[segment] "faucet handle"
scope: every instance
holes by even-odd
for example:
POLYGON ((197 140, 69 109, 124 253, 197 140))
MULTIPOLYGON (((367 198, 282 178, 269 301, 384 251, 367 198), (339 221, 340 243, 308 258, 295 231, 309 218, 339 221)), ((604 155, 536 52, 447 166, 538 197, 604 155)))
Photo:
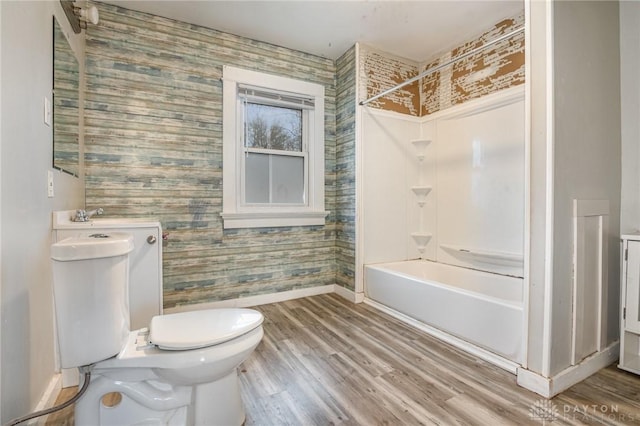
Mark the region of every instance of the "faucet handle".
POLYGON ((73 220, 73 221, 78 222, 84 222, 88 221, 88 218, 86 210, 82 209, 78 209, 77 211, 76 209, 76 214, 73 220))
POLYGON ((88 222, 91 218, 92 216, 97 215, 102 215, 104 211, 101 207, 96 209, 88 212, 84 209, 80 209, 76 210, 76 214, 74 218, 73 219, 74 222, 88 222))

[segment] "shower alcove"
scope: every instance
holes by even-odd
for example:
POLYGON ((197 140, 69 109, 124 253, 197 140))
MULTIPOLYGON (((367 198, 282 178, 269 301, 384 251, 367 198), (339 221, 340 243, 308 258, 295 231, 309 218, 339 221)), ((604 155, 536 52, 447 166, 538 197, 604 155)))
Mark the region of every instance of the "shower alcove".
POLYGON ((504 21, 484 34, 481 42, 468 43, 456 53, 422 65, 361 45, 356 48, 356 79, 361 103, 356 112, 357 201, 356 292, 361 291, 367 302, 514 373, 524 360, 524 203, 525 199, 524 54, 523 14, 504 21), (480 72, 472 65, 481 62, 487 67, 480 72))
POLYGON ((512 372, 522 363, 523 315, 524 179, 524 92, 522 87, 515 87, 418 119, 367 108, 362 109, 362 249, 364 292, 367 302, 404 318, 435 334, 512 372))

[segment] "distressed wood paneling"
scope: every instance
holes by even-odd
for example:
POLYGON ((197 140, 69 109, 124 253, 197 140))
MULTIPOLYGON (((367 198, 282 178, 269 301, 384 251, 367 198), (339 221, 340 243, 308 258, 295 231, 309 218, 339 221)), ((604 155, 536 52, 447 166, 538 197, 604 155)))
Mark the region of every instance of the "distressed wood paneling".
MULTIPOLYGON (((418 75, 418 66, 415 62, 386 53, 377 51, 369 47, 361 46, 359 63, 361 79, 360 84, 363 101, 418 75)), ((369 103, 369 107, 377 108, 415 116, 420 116, 420 82, 417 81, 369 103)))
MULTIPOLYGON (((421 115, 424 116, 479 97, 525 83, 525 46, 524 31, 506 40, 498 43, 478 53, 474 54, 422 79, 421 89, 422 93, 421 115)), ((524 24, 524 14, 515 17, 503 20, 487 31, 422 67, 421 71, 431 68, 466 53, 518 28, 524 24)))
POLYGON ((336 104, 337 108, 336 121, 336 194, 335 198, 336 222, 336 258, 337 272, 336 283, 351 290, 355 290, 355 215, 356 208, 355 193, 355 122, 356 100, 356 49, 354 45, 336 61, 336 79, 337 93, 336 104))
MULTIPOLYGON (((479 97, 522 84, 525 80, 524 69, 525 50, 524 31, 514 36, 431 74, 407 86, 367 104, 371 108, 382 109, 415 116, 424 116, 479 97)), ((514 30, 524 24, 524 15, 520 14, 514 17, 502 20, 486 31, 455 48, 421 65, 416 62, 378 51, 362 44, 359 64, 362 79, 359 83, 361 100, 367 99, 409 79, 428 69, 433 68, 514 30)))
POLYGON ((101 24, 87 29, 85 105, 85 162, 87 207, 104 207, 107 215, 130 217, 150 216, 158 218, 169 235, 164 247, 164 307, 284 291, 336 283, 336 221, 342 214, 336 210, 336 69, 333 61, 297 51, 185 23, 150 15, 103 3, 98 3, 101 24), (222 204, 222 104, 221 77, 224 64, 322 84, 325 88, 325 206, 331 212, 324 227, 306 227, 223 230, 220 215, 222 204))

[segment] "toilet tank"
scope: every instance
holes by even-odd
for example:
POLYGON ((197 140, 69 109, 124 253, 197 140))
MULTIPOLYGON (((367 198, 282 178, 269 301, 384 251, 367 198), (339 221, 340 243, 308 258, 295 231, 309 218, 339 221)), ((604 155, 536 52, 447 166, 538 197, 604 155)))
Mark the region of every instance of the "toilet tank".
POLYGON ((53 285, 57 330, 61 364, 62 368, 70 368, 91 364, 112 357, 118 353, 126 341, 129 331, 129 311, 127 290, 129 273, 129 253, 134 249, 133 238, 130 234, 120 233, 98 233, 83 237, 73 237, 64 239, 51 245, 51 257, 53 261, 53 285))
POLYGON ((106 233, 121 232, 133 235, 134 239, 134 250, 130 254, 129 301, 131 330, 149 327, 152 317, 162 314, 162 290, 163 286, 162 267, 162 228, 160 222, 152 218, 98 218, 85 222, 72 222, 75 211, 58 211, 53 213, 53 220, 54 238, 58 241, 70 237, 80 237, 99 232, 106 233))

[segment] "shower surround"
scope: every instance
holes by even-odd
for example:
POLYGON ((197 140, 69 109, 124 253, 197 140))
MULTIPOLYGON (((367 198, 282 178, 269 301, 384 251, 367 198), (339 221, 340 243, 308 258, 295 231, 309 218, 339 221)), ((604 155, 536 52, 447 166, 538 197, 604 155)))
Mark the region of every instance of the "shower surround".
MULTIPOLYGON (((525 336, 523 304, 525 298, 523 253, 524 249, 525 156, 524 107, 524 32, 519 32, 509 38, 405 86, 387 96, 369 102, 357 115, 358 191, 359 197, 357 260, 361 276, 356 275, 356 288, 363 293, 367 301, 514 373, 523 359, 525 336)), ((522 26, 525 18, 518 16, 504 20, 474 39, 432 60, 419 64, 362 45, 358 45, 359 100, 363 101, 420 74, 424 70, 449 61, 522 26)))

